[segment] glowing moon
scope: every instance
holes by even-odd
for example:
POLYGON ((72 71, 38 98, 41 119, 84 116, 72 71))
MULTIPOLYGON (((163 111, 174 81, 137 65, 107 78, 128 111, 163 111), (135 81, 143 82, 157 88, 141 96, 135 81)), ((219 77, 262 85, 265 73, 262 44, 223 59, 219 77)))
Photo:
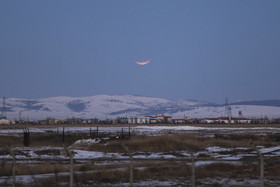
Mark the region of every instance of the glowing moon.
POLYGON ((140 65, 144 65, 148 64, 151 60, 147 60, 149 61, 141 62, 136 62, 136 64, 140 65))

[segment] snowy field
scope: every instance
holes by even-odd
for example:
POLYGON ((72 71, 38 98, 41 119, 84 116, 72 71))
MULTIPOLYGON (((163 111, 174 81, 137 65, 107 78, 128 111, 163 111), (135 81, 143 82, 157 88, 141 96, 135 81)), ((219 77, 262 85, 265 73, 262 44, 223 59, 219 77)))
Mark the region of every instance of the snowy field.
MULTIPOLYGON (((89 147, 100 146, 106 146, 110 144, 110 137, 115 137, 114 141, 119 140, 121 131, 127 133, 129 129, 128 127, 107 127, 98 127, 98 131, 101 136, 94 138, 84 138, 76 140, 67 147, 67 150, 72 152, 75 164, 74 171, 74 175, 90 174, 95 176, 100 174, 100 167, 106 167, 101 171, 112 172, 118 171, 121 172, 128 170, 129 160, 129 154, 125 151, 98 151, 86 149, 89 147), (83 165, 88 165, 92 164, 86 171, 79 169, 75 169, 83 165)), ((257 174, 260 174, 254 170, 259 170, 259 157, 255 147, 260 151, 266 163, 265 174, 270 175, 269 171, 272 162, 279 166, 280 150, 280 143, 272 141, 258 145, 258 140, 253 140, 256 147, 250 146, 233 146, 235 147, 209 145, 202 149, 193 152, 195 161, 194 164, 199 173, 207 168, 221 165, 227 167, 238 167, 242 168, 249 164, 257 174)), ((217 134, 230 136, 232 134, 245 136, 250 134, 262 138, 280 133, 280 128, 274 127, 235 128, 227 127, 221 127, 171 126, 135 126, 130 128, 131 136, 143 136, 148 137, 189 135, 194 134, 199 137, 214 141, 217 134)), ((23 166, 32 167, 49 163, 51 165, 59 163, 69 168, 70 155, 65 153, 66 148, 61 146, 31 146, 27 147, 21 146, 10 146, 16 158, 16 163, 19 167, 23 166)), ((191 167, 191 153, 187 148, 186 150, 160 151, 134 151, 131 153, 134 161, 134 169, 136 173, 152 169, 148 166, 157 163, 160 167, 162 163, 169 164, 180 167, 182 162, 185 168, 191 167)), ((198 186, 220 185, 221 186, 255 186, 260 184, 259 176, 250 174, 250 168, 247 173, 239 176, 233 177, 231 175, 227 177, 211 176, 211 174, 201 177, 198 176, 196 180, 198 186)), ((33 186, 45 184, 42 181, 53 179, 54 177, 65 179, 63 182, 57 182, 55 185, 67 186, 69 181, 69 169, 57 172, 57 173, 45 171, 39 174, 35 173, 25 174, 24 171, 16 175, 15 181, 23 186, 33 186)), ((191 185, 191 174, 185 178, 180 177, 176 178, 173 177, 164 179, 146 178, 136 179, 133 186, 187 186, 191 185)), ((118 182, 87 180, 87 184, 79 183, 78 186, 129 186, 129 181, 120 179, 118 182)), ((29 128, 30 134, 32 136, 43 134, 61 134, 63 129, 62 127, 46 128, 29 128)), ((86 134, 90 131, 96 131, 97 127, 64 127, 65 134, 86 134)), ((23 129, 0 129, 0 137, 4 138, 17 137, 22 137, 23 129)), ((0 157, 2 168, 11 167, 12 163, 12 155, 2 147, 0 153, 0 157)), ((277 175, 265 177, 265 183, 271 186, 280 186, 280 176, 277 175)), ((2 174, 0 177, 0 186, 8 186, 12 185, 13 179, 11 174, 2 174)))
MULTIPOLYGON (((230 132, 241 133, 243 132, 248 133, 252 132, 253 133, 265 133, 280 132, 280 127, 246 127, 246 125, 243 127, 213 127, 189 126, 185 125, 185 126, 179 125, 181 126, 131 126, 131 130, 134 134, 141 135, 159 135, 163 134, 172 133, 197 132, 205 132, 205 131, 210 133, 216 131, 224 131, 225 133, 230 132)), ((91 130, 96 130, 97 127, 81 127, 83 126, 75 127, 70 127, 64 126, 65 133, 85 133, 91 130)), ((41 128, 32 128, 32 127, 28 129, 32 133, 40 133, 57 132, 61 132, 63 129, 63 127, 41 128)), ((113 133, 119 133, 123 129, 127 131, 129 127, 123 127, 107 126, 105 127, 99 126, 98 129, 100 132, 113 133)), ((20 135, 23 133, 23 129, 18 128, 18 129, 9 128, 7 129, 0 129, 0 135, 3 136, 20 135)))

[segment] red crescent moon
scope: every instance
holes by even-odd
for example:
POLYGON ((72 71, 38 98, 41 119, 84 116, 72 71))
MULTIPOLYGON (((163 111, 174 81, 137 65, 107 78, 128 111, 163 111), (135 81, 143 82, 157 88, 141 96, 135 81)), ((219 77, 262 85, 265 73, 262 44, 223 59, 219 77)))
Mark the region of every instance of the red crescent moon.
POLYGON ((149 61, 141 62, 136 62, 136 64, 140 65, 144 65, 148 64, 151 60, 147 60, 149 61))

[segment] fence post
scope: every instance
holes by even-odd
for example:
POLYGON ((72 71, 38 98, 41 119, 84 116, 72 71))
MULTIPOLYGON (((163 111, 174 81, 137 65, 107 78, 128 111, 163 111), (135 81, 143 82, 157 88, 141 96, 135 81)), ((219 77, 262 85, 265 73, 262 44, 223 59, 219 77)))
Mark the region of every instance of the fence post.
POLYGON ((264 187, 264 164, 263 157, 261 153, 258 148, 254 146, 255 149, 259 156, 260 160, 260 186, 263 187, 264 187))
POLYGON ((30 134, 29 129, 24 129, 23 135, 24 133, 23 142, 24 146, 27 147, 30 145, 30 134))
POLYGON ((12 174, 13 176, 13 187, 15 187, 16 179, 15 177, 16 173, 16 159, 13 151, 11 149, 9 150, 13 158, 12 174))
POLYGON ((16 176, 16 159, 15 155, 13 151, 10 147, 7 147, 7 145, 4 145, 5 149, 9 151, 8 152, 12 155, 13 161, 12 170, 13 182, 12 186, 15 187, 16 179, 15 174, 16 176))
POLYGON ((192 151, 191 152, 192 166, 192 187, 195 187, 195 166, 194 155, 192 151))
POLYGON ((191 153, 192 167, 191 165, 192 179, 192 187, 195 187, 195 161, 194 157, 193 150, 187 147, 187 145, 183 142, 181 142, 182 146, 185 147, 186 150, 189 150, 187 151, 191 153))
POLYGON ((130 125, 129 127, 129 141, 130 139, 130 125))
POLYGON ((133 187, 133 160, 132 155, 128 147, 126 146, 122 143, 121 144, 121 145, 124 149, 129 155, 130 159, 130 187, 133 187))
POLYGON ((65 156, 69 156, 70 162, 70 185, 68 186, 73 187, 73 153, 68 147, 64 146, 64 148, 61 152, 61 155, 65 156))
POLYGON ((70 159, 70 187, 73 187, 73 158, 72 151, 69 151, 70 159))
POLYGON ((98 125, 97 128, 96 132, 97 130, 97 139, 98 137, 98 125))
POLYGON ((64 135, 64 127, 63 127, 62 140, 63 144, 65 139, 64 138, 65 133, 64 135))

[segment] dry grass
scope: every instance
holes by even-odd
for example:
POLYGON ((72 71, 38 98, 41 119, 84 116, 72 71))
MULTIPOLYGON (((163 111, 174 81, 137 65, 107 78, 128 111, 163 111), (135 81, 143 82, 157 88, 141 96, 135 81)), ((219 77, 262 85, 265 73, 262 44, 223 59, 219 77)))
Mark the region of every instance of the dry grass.
MULTIPOLYGON (((119 184, 122 182, 129 182, 129 163, 110 163, 99 165, 93 162, 88 162, 84 163, 75 163, 74 168, 75 173, 74 176, 74 186, 109 186, 113 184, 119 184)), ((191 180, 191 166, 183 161, 146 161, 140 162, 134 161, 134 181, 153 180, 165 181, 170 180, 185 182, 191 180)), ((247 178, 252 179, 259 179, 259 163, 247 162, 242 164, 215 163, 197 166, 195 174, 197 180, 208 178, 224 178, 240 180, 247 178)), ((48 163, 41 163, 39 164, 34 164, 30 165, 22 164, 17 164, 17 175, 21 175, 28 174, 33 175, 37 174, 52 173, 56 175, 46 178, 33 178, 36 182, 31 186, 69 186, 69 175, 59 175, 60 172, 64 172, 68 173, 70 168, 68 163, 58 163, 54 164, 48 163)), ((279 168, 280 162, 274 163, 269 163, 265 165, 265 174, 266 178, 279 177, 280 173, 279 168)), ((11 172, 11 165, 6 163, 1 163, 1 176, 10 176, 11 172)))
POLYGON ((104 142, 97 144, 82 146, 83 149, 93 151, 110 152, 114 152, 123 153, 124 151, 121 145, 122 142, 129 148, 131 152, 155 152, 176 151, 185 150, 197 152, 203 150, 210 146, 216 146, 228 148, 243 147, 251 148, 253 145, 274 146, 280 143, 269 140, 269 136, 247 135, 246 134, 240 135, 238 134, 225 137, 224 136, 213 138, 209 138, 201 137, 197 134, 180 134, 178 135, 172 135, 150 136, 135 136, 128 140, 115 140, 104 143, 104 142))
MULTIPOLYGON (((192 134, 177 134, 154 136, 132 136, 130 140, 121 140, 114 138, 96 144, 86 145, 81 145, 82 148, 86 150, 117 153, 126 153, 120 144, 123 143, 134 153, 141 152, 168 152, 184 150, 197 152, 211 146, 216 146, 229 148, 240 147, 252 148, 252 144, 256 145, 273 146, 279 145, 279 142, 275 141, 270 135, 238 134, 223 134, 221 133, 214 137, 202 136, 196 133, 192 134)), ((119 163, 108 163, 100 165, 93 162, 84 162, 80 163, 76 162, 74 167, 74 171, 79 172, 74 175, 74 180, 77 186, 97 186, 107 184, 118 184, 122 182, 129 182, 129 165, 127 162, 119 163)), ((163 181, 170 180, 183 181, 190 180, 191 176, 191 167, 182 161, 134 161, 134 181, 149 180, 159 180, 163 181)), ((57 175, 62 172, 69 173, 69 162, 63 162, 53 161, 55 162, 35 163, 30 164, 24 163, 17 163, 16 168, 16 174, 21 175, 30 174, 28 175, 54 173, 55 175, 46 179, 35 179, 33 186, 69 186, 69 176, 57 175)), ((240 164, 215 163, 196 167, 196 178, 199 179, 220 177, 225 178, 243 179, 248 178, 257 179, 259 175, 259 167, 258 163, 248 162, 240 164)), ((52 132, 44 134, 31 134, 31 146, 62 146, 62 136, 52 132)), ((280 172, 279 168, 280 163, 272 159, 266 162, 265 167, 265 175, 267 178, 280 177, 280 172)), ((8 136, 0 138, 1 143, 5 143, 11 147, 16 146, 22 146, 22 137, 15 137, 8 136)), ((0 164, 0 176, 11 176, 12 170, 12 163, 1 159, 0 164)), ((65 145, 72 145, 77 139, 88 138, 88 134, 67 134, 65 137, 65 145)), ((58 150, 42 150, 34 151, 39 155, 52 154, 56 155, 60 154, 58 150)), ((0 148, 0 155, 6 155, 9 153, 5 150, 0 148)), ((17 151, 16 155, 24 154, 23 152, 17 151)), ((207 155, 199 155, 199 158, 207 157, 207 155)))
MULTIPOLYGON (((40 133, 34 134, 36 133, 30 133, 30 147, 47 146, 52 146, 56 147, 63 146, 63 145, 68 146, 72 144, 77 140, 86 138, 90 137, 86 134, 65 134, 64 139, 64 143, 62 134, 52 133, 40 133)), ((2 145, 5 145, 9 147, 19 147, 23 146, 23 135, 21 136, 0 136, 0 141, 2 145)))
MULTIPOLYGON (((191 179, 191 167, 182 162, 151 162, 146 161, 141 163, 135 163, 134 166, 133 176, 135 182, 145 180, 157 180, 161 181, 174 180, 183 182, 187 181, 191 179)), ((74 183, 78 186, 97 186, 107 184, 110 186, 110 184, 118 184, 122 182, 129 182, 129 164, 117 164, 117 168, 115 164, 112 165, 88 167, 84 172, 74 175, 74 183), (90 169, 91 171, 87 170, 90 169)), ((237 165, 221 163, 216 163, 207 165, 196 167, 196 179, 211 178, 227 178, 242 179, 246 178, 257 179, 259 174, 258 165, 249 163, 242 165, 237 165)), ((54 177, 48 178, 48 182, 49 181, 53 181, 48 186, 55 186, 58 182, 58 186, 64 186, 60 183, 65 183, 69 184, 69 176, 61 176, 57 179, 54 177)), ((47 180, 43 179, 37 181, 44 186, 44 184, 47 180)))
MULTIPOLYGON (((41 174, 54 173, 54 171, 59 172, 64 172, 69 171, 69 166, 65 164, 60 164, 58 163, 54 164, 48 163, 32 164, 32 165, 17 163, 16 166, 16 175, 30 175, 41 174)), ((12 163, 5 162, 3 159, 1 162, 1 167, 0 176, 10 176, 12 173, 12 163)))
POLYGON ((22 141, 23 142, 22 138, 18 136, 0 136, 0 141, 2 145, 6 145, 10 147, 15 146, 21 146, 23 145, 22 141))
POLYGON ((227 178, 225 177, 232 178, 241 178, 248 177, 252 178, 256 177, 257 178, 259 174, 259 168, 257 164, 250 163, 238 164, 218 163, 213 163, 206 165, 200 166, 196 168, 196 177, 199 178, 205 178, 210 177, 208 178, 222 177, 227 178))

